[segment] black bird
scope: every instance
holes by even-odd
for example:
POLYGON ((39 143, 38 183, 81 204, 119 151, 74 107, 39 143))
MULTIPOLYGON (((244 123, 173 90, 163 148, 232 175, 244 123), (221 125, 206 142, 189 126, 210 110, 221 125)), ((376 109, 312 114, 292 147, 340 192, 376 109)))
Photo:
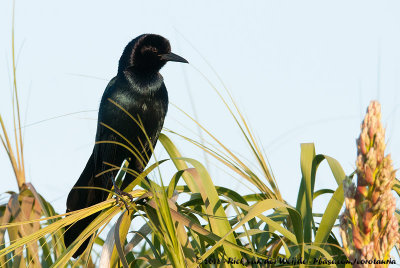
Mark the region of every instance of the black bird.
MULTIPOLYGON (((129 167, 139 174, 143 171, 147 164, 158 139, 159 134, 162 128, 168 107, 168 96, 166 88, 159 70, 169 61, 188 63, 184 58, 172 53, 169 41, 160 35, 150 34, 143 34, 132 40, 125 48, 119 62, 118 73, 109 83, 102 97, 99 110, 96 138, 96 144, 86 166, 74 187, 82 187, 87 186, 111 189, 117 170, 101 173, 110 169, 110 165, 120 166, 125 159, 131 159, 129 167), (120 144, 126 145, 130 150, 120 144)), ((100 190, 88 189, 77 189, 73 188, 68 195, 67 204, 67 212, 73 211, 88 207, 103 201, 107 198, 108 192, 100 190)), ((66 228, 64 235, 64 243, 67 248, 100 213, 96 213, 80 220, 66 228)), ((137 177, 127 173, 121 187, 122 191, 137 177)), ((89 244, 89 237, 72 256, 75 258, 82 254, 89 244)))

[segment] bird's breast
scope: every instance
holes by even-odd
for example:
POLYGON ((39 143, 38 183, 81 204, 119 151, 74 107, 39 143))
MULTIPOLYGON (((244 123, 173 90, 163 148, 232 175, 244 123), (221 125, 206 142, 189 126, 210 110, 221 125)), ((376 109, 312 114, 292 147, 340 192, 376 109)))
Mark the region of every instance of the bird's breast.
POLYGON ((98 120, 105 123, 113 128, 125 137, 132 141, 136 141, 138 138, 142 140, 147 136, 155 140, 162 128, 167 111, 168 105, 168 96, 164 85, 154 94, 141 94, 138 92, 131 90, 119 90, 108 94, 107 98, 102 100, 101 110, 98 114, 103 116, 98 120), (146 136, 143 132, 143 128, 146 132, 146 136))

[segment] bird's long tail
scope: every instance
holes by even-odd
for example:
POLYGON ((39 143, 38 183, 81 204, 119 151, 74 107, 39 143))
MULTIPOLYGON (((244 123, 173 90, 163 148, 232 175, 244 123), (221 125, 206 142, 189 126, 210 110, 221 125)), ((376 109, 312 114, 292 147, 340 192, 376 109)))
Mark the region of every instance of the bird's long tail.
MULTIPOLYGON (((99 214, 99 212, 98 212, 80 220, 72 224, 65 227, 64 239, 64 243, 66 247, 69 247, 78 237, 85 229, 99 214)), ((93 235, 89 237, 88 237, 75 252, 73 255, 74 258, 76 258, 82 254, 88 246, 90 240, 93 236, 93 235)))
MULTIPOLYGON (((95 176, 93 176, 94 168, 93 153, 88 161, 86 166, 83 172, 74 187, 70 192, 67 199, 67 212, 75 211, 81 209, 88 207, 105 200, 107 195, 106 192, 98 190, 90 189, 81 189, 78 187, 85 187, 89 186, 101 187, 101 185, 95 185, 95 176)), ((85 218, 80 219, 72 224, 65 227, 64 239, 64 243, 67 248, 71 245, 94 219, 98 216, 100 211, 85 218)), ((94 236, 92 235, 84 241, 79 248, 74 254, 73 257, 76 258, 84 252, 88 245, 90 240, 94 236)))

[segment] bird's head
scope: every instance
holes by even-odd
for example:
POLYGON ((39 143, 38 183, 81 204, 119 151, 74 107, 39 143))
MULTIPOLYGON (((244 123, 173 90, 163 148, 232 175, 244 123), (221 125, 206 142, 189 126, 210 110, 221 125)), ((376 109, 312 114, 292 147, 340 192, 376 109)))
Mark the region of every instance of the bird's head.
POLYGON ((181 57, 171 52, 171 47, 169 41, 165 38, 159 35, 151 34, 144 34, 131 41, 126 47, 121 57, 119 64, 119 71, 129 71, 138 74, 146 74, 150 75, 158 73, 161 68, 169 61, 188 63, 188 61, 181 57))

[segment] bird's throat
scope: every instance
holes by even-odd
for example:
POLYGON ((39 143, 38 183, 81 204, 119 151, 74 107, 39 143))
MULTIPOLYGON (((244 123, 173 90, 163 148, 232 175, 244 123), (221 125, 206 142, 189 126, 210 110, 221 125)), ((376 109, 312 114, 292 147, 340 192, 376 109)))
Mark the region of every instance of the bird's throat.
POLYGON ((131 72, 125 70, 124 74, 125 78, 129 84, 129 87, 133 90, 140 94, 146 95, 151 94, 153 94, 159 90, 160 90, 161 86, 163 82, 163 78, 160 73, 156 73, 156 74, 150 76, 142 77, 131 72))

